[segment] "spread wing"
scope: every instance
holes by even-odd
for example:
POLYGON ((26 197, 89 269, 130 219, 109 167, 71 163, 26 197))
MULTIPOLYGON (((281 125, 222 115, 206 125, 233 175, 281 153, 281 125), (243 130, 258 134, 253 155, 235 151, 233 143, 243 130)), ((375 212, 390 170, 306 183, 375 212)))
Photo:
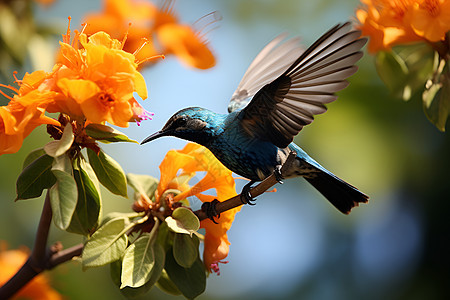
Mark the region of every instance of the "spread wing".
POLYGON ((349 84, 345 79, 356 72, 357 68, 354 64, 364 55, 360 50, 368 40, 360 37, 361 31, 350 30, 352 25, 348 22, 342 25, 335 26, 322 36, 296 59, 292 65, 277 78, 260 89, 249 103, 239 114, 244 129, 250 134, 259 138, 270 141, 280 148, 287 147, 303 127, 313 121, 314 115, 323 113, 327 110, 324 104, 334 101, 337 97, 334 93, 344 88, 349 84))
POLYGON ((262 87, 271 82, 281 75, 296 60, 303 50, 299 43, 300 38, 294 38, 284 41, 287 34, 281 34, 267 44, 255 58, 248 68, 231 99, 228 108, 228 113, 241 108, 248 104, 251 99, 262 87))

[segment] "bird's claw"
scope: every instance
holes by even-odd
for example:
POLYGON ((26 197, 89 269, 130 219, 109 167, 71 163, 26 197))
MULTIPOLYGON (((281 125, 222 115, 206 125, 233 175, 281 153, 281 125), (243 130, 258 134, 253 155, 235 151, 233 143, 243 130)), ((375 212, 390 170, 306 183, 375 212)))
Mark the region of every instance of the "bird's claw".
POLYGON ((276 179, 280 184, 284 184, 283 183, 284 178, 281 172, 282 165, 281 167, 281 165, 277 165, 276 167, 275 165, 274 174, 276 179))
POLYGON ((251 186, 253 185, 254 181, 251 181, 243 187, 241 194, 241 201, 243 204, 254 205, 256 204, 255 201, 250 192, 251 186))
POLYGON ((216 206, 219 201, 216 199, 212 200, 214 201, 208 202, 204 202, 201 207, 201 209, 206 215, 213 223, 218 224, 214 218, 216 218, 214 217, 220 218, 220 213, 217 213, 216 206))

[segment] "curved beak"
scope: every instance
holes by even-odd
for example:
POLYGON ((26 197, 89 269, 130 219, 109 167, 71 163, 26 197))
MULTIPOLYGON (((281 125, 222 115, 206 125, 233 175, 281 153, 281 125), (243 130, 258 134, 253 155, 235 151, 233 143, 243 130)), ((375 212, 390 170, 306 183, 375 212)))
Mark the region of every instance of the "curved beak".
POLYGON ((144 139, 140 144, 142 145, 146 143, 161 137, 166 136, 167 136, 169 132, 160 130, 162 131, 158 131, 144 139))

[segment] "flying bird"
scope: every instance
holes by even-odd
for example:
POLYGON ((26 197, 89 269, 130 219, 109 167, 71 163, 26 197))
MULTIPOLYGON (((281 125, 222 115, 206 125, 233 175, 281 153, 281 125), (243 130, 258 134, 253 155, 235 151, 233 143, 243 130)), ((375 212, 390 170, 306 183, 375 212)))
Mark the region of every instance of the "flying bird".
MULTIPOLYGON (((335 206, 341 213, 348 214, 352 208, 368 201, 368 196, 323 167, 292 141, 305 125, 309 125, 313 120, 315 115, 323 113, 327 110, 325 105, 337 99, 336 92, 348 86, 346 79, 357 71, 355 64, 363 55, 361 49, 367 41, 358 30, 352 30, 352 25, 348 22, 333 27, 324 34, 306 50, 301 49, 297 38, 285 40, 285 35, 280 35, 270 42, 257 56, 247 70, 232 97, 228 109, 229 114, 219 114, 204 108, 196 107, 185 108, 176 113, 170 118, 162 129, 143 140, 142 144, 164 136, 172 136, 198 143, 206 147, 230 170, 252 181, 243 189, 248 193, 251 184, 264 179, 280 168, 286 160, 290 152, 295 151, 296 157, 290 168, 283 174, 283 178, 303 177, 335 206)), ((243 202, 250 203, 252 199, 247 196, 243 202)))

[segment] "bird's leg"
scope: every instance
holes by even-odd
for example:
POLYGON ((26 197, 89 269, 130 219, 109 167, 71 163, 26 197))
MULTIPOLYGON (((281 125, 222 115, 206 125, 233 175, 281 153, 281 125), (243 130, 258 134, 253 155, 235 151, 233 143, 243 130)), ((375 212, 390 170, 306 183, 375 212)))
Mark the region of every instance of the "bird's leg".
POLYGON ((284 177, 282 175, 281 171, 282 165, 277 165, 276 167, 275 165, 274 173, 275 177, 278 182, 278 183, 283 184, 284 177))
POLYGON ((241 194, 241 200, 243 204, 255 205, 257 203, 254 203, 255 200, 251 195, 250 191, 251 187, 255 182, 254 180, 251 181, 243 187, 241 194))
POLYGON ((214 201, 208 202, 204 202, 201 207, 201 210, 206 213, 206 215, 210 220, 216 224, 219 224, 215 221, 214 217, 220 218, 220 213, 217 213, 216 206, 219 201, 216 199, 212 200, 214 201))

